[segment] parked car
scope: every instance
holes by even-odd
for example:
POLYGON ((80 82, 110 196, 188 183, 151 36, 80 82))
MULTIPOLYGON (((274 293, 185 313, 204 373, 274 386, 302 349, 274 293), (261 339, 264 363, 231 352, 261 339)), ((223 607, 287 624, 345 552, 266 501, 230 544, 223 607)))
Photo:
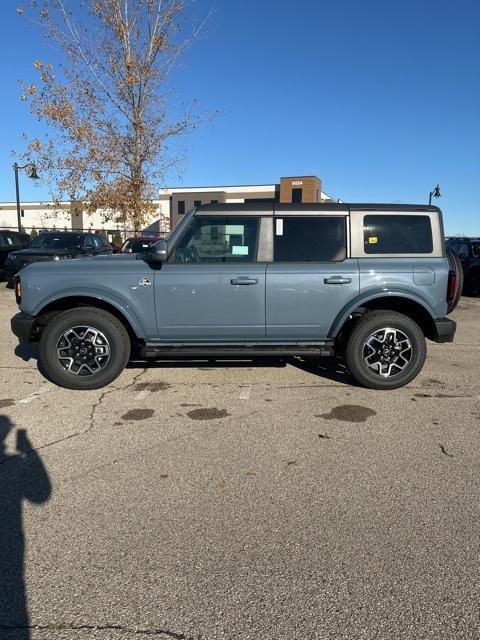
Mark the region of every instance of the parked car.
POLYGON ((458 237, 454 238, 449 238, 446 242, 446 246, 457 255, 463 269, 464 281, 464 291, 467 295, 476 296, 480 296, 480 237, 458 237))
POLYGON ((450 268, 445 249, 441 211, 437 207, 420 205, 322 204, 211 204, 191 209, 170 234, 142 254, 33 264, 22 270, 16 280, 16 293, 21 312, 12 319, 12 330, 21 342, 39 342, 39 361, 47 376, 60 386, 73 389, 95 389, 111 383, 123 370, 133 352, 141 358, 202 357, 302 356, 317 357, 343 353, 349 370, 359 384, 375 389, 395 389, 412 381, 422 369, 426 355, 426 338, 439 343, 453 341, 456 323, 446 317, 458 300, 457 273, 450 268))
POLYGON ((19 251, 11 252, 6 259, 4 270, 8 285, 13 286, 13 280, 16 273, 25 266, 34 262, 55 261, 89 255, 111 254, 112 251, 106 239, 100 234, 69 232, 45 232, 30 242, 26 248, 19 251))
POLYGON ((28 234, 20 232, 7 230, 0 230, 0 278, 5 278, 4 268, 5 262, 9 254, 13 251, 22 249, 27 246, 30 241, 30 237, 28 234))
POLYGON ((158 236, 139 236, 137 237, 132 237, 127 239, 123 245, 121 251, 123 253, 141 253, 145 252, 149 250, 152 244, 156 243, 162 237, 158 236))

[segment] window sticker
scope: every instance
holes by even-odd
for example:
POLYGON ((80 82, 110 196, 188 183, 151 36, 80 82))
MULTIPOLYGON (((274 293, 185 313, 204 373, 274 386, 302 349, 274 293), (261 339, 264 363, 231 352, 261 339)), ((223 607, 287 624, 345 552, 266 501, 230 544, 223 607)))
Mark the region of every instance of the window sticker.
POLYGON ((249 247, 248 246, 234 245, 232 247, 232 255, 244 256, 248 256, 249 251, 249 247))
POLYGON ((378 242, 378 237, 376 236, 369 236, 368 239, 368 244, 377 244, 378 242))
POLYGON ((283 236, 283 219, 276 219, 276 235, 279 236, 283 236))

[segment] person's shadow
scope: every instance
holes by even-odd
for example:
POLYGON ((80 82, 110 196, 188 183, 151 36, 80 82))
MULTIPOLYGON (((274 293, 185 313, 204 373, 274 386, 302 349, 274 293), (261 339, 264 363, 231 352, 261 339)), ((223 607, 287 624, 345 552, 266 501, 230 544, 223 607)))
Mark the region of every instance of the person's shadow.
POLYGON ((0 638, 7 640, 26 640, 30 638, 29 618, 26 599, 24 572, 24 561, 25 539, 22 520, 23 504, 24 499, 39 505, 46 502, 51 494, 51 483, 47 472, 37 452, 32 448, 24 429, 16 429, 16 453, 7 454, 5 450, 5 439, 14 426, 7 416, 0 414, 0 638))

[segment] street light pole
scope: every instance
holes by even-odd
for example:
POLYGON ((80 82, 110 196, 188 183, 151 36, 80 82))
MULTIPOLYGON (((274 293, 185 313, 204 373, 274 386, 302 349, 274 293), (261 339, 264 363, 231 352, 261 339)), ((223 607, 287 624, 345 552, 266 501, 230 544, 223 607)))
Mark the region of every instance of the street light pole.
POLYGON ((17 221, 18 231, 21 232, 21 214, 20 203, 19 186, 19 182, 18 173, 19 167, 16 161, 13 166, 15 177, 16 201, 17 215, 17 221))
POLYGON ((19 166, 16 161, 13 166, 15 177, 16 201, 17 217, 17 221, 18 231, 21 231, 21 216, 20 201, 19 186, 19 182, 18 171, 30 167, 29 177, 34 180, 39 179, 37 172, 36 165, 33 163, 28 163, 22 166, 19 166))
POLYGON ((429 206, 431 206, 432 197, 439 198, 437 197, 441 197, 440 188, 439 184, 437 184, 435 188, 429 193, 429 206))

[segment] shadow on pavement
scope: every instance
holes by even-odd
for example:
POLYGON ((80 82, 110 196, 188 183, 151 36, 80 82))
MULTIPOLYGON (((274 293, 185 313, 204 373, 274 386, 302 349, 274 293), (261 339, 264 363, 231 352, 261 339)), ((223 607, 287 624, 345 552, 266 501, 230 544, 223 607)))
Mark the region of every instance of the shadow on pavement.
POLYGON ((29 618, 26 597, 24 573, 25 538, 23 528, 23 502, 27 501, 37 504, 42 504, 49 500, 52 489, 48 474, 38 454, 32 447, 24 429, 16 429, 16 453, 7 454, 5 450, 5 440, 15 425, 6 415, 0 414, 0 638, 7 640, 26 640, 30 639, 29 618))
MULTIPOLYGON (((180 359, 145 360, 135 359, 130 361, 127 366, 128 369, 150 368, 161 369, 165 368, 196 369, 245 368, 260 368, 265 367, 282 368, 289 364, 301 370, 324 379, 352 386, 359 386, 349 373, 341 357, 328 357, 307 359, 299 357, 270 357, 247 359, 234 359, 228 360, 211 358, 199 359, 180 359)), ((36 360, 39 371, 43 376, 47 377, 38 362, 38 348, 36 344, 18 344, 14 354, 26 361, 32 359, 36 360)))
POLYGON ((288 364, 308 373, 324 379, 352 386, 359 386, 349 373, 341 357, 330 357, 306 359, 300 357, 272 358, 257 358, 250 360, 241 359, 235 360, 217 360, 213 359, 195 360, 172 360, 134 361, 129 362, 127 368, 133 369, 138 368, 185 368, 200 369, 237 368, 261 368, 265 367, 282 368, 288 364))

